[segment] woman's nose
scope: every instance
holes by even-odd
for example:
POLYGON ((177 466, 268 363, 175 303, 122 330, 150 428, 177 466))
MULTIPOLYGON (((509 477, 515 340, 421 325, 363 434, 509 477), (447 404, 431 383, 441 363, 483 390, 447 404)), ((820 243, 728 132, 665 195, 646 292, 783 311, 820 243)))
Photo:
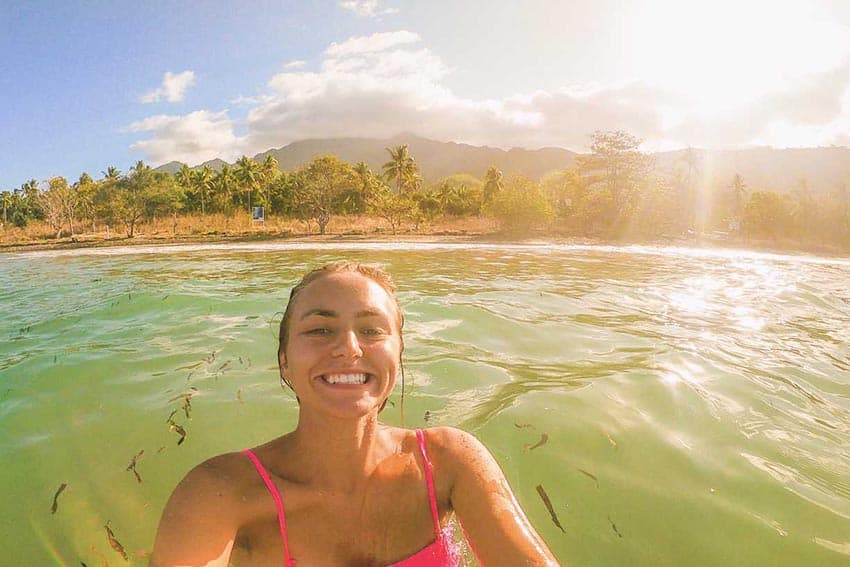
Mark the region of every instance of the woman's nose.
POLYGON ((363 354, 355 330, 349 330, 340 334, 340 338, 335 346, 333 355, 344 356, 361 357, 363 354))

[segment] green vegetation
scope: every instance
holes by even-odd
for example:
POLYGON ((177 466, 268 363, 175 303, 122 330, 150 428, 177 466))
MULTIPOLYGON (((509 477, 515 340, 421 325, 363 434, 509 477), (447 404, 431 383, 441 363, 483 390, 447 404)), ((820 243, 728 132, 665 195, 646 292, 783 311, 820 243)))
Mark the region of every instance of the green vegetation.
POLYGON ((365 215, 382 220, 394 235, 406 225, 416 232, 447 219, 493 218, 504 232, 514 234, 541 233, 555 235, 634 240, 688 238, 701 235, 770 244, 850 250, 850 192, 845 184, 828 195, 814 195, 802 179, 792 193, 779 193, 767 187, 752 188, 737 174, 723 186, 705 187, 698 152, 687 150, 670 174, 660 175, 651 157, 640 150, 641 140, 621 131, 593 133, 589 153, 579 157, 573 167, 551 173, 539 181, 520 176, 505 176, 493 166, 480 178, 462 172, 425 184, 419 166, 405 145, 386 149, 390 158, 377 175, 363 162, 353 165, 332 156, 319 156, 300 169, 282 172, 272 155, 259 162, 245 156, 217 171, 205 166, 194 170, 185 165, 173 175, 153 170, 140 160, 126 175, 110 166, 99 181, 84 172, 74 184, 59 176, 38 183, 34 178, 15 190, 0 192, 3 243, 25 239, 24 228, 31 224, 45 227, 40 237, 59 237, 102 233, 107 226, 132 238, 141 224, 171 222, 176 235, 178 219, 185 216, 224 219, 226 231, 229 220, 250 214, 251 206, 265 206, 266 218, 301 220, 309 233, 314 227, 323 235, 333 218, 360 219, 365 215))

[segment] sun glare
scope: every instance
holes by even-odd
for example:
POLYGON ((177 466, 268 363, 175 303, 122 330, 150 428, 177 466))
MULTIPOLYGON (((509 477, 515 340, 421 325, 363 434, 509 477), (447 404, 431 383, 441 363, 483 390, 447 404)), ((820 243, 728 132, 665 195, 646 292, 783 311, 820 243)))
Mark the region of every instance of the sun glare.
POLYGON ((665 88, 682 97, 690 110, 702 118, 708 118, 755 99, 767 92, 787 90, 802 77, 832 69, 843 61, 850 51, 850 47, 842 39, 843 27, 824 19, 818 20, 809 3, 801 1, 716 0, 712 2, 673 0, 647 0, 639 3, 631 21, 633 51, 631 55, 636 78, 665 88))

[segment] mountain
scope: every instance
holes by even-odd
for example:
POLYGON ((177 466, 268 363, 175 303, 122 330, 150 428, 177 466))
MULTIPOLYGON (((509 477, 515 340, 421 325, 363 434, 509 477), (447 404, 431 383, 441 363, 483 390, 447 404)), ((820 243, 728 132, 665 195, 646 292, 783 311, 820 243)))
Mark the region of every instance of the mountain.
MULTIPOLYGON (((352 164, 363 161, 375 172, 381 172, 381 166, 390 159, 386 148, 406 144, 419 165, 426 184, 455 173, 468 173, 481 178, 490 166, 495 166, 507 176, 518 173, 537 180, 549 173, 574 166, 577 153, 561 148, 524 149, 515 147, 509 150, 451 142, 440 142, 406 133, 387 139, 346 138, 301 140, 253 156, 256 161, 262 161, 269 155, 274 156, 282 170, 292 170, 303 166, 319 155, 333 155, 352 164)), ((786 192, 796 190, 804 179, 812 193, 828 193, 836 190, 844 184, 850 184, 850 148, 833 146, 820 148, 759 148, 732 150, 679 150, 654 154, 657 170, 664 175, 687 171, 686 154, 691 151, 696 159, 695 175, 699 175, 704 187, 715 188, 729 186, 736 173, 740 174, 750 190, 768 189, 786 192)), ((217 172, 226 161, 215 159, 195 167, 209 166, 217 172)), ((173 173, 183 164, 170 162, 156 169, 173 173)))
POLYGON ((408 144, 410 153, 418 163, 426 184, 455 173, 468 173, 481 178, 490 166, 494 166, 503 171, 504 175, 519 174, 538 179, 549 172, 570 167, 574 164, 576 153, 558 148, 545 148, 537 150, 514 148, 507 150, 450 142, 440 142, 407 134, 403 134, 383 140, 360 138, 321 139, 298 141, 279 149, 267 151, 256 156, 256 161, 262 161, 268 155, 274 156, 282 169, 289 170, 305 165, 316 156, 330 154, 353 164, 363 160, 374 172, 380 172, 382 165, 391 159, 385 148, 408 144))

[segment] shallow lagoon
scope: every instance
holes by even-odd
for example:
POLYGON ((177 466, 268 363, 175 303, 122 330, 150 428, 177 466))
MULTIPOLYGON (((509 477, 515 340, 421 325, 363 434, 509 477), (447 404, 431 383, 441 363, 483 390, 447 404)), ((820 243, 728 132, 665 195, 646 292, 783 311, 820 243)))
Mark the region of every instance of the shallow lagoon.
MULTIPOLYGON (((190 467, 208 456, 256 444, 292 428, 297 413, 294 398, 280 388, 275 363, 276 325, 292 284, 309 268, 338 258, 382 262, 395 275, 406 312, 407 426, 454 425, 476 433, 496 455, 530 517, 558 557, 569 565, 838 566, 850 560, 850 261, 800 256, 645 247, 337 243, 333 244, 259 244, 81 250, 0 255, 0 480, 6 491, 0 522, 9 565, 124 563, 106 541, 106 522, 130 553, 130 564, 146 564, 135 552, 149 552, 160 511, 171 489, 190 467), (556 528, 534 487, 543 485, 565 530, 556 528), (188 433, 182 446, 166 421, 172 416, 188 433), (178 395, 195 390, 188 419, 178 395), (126 467, 142 448, 137 467, 142 483, 126 467), (62 483, 68 483, 52 515, 53 495, 62 483), (533 449, 545 432, 548 442, 533 449)), ((399 424, 398 391, 383 417, 399 424)))

